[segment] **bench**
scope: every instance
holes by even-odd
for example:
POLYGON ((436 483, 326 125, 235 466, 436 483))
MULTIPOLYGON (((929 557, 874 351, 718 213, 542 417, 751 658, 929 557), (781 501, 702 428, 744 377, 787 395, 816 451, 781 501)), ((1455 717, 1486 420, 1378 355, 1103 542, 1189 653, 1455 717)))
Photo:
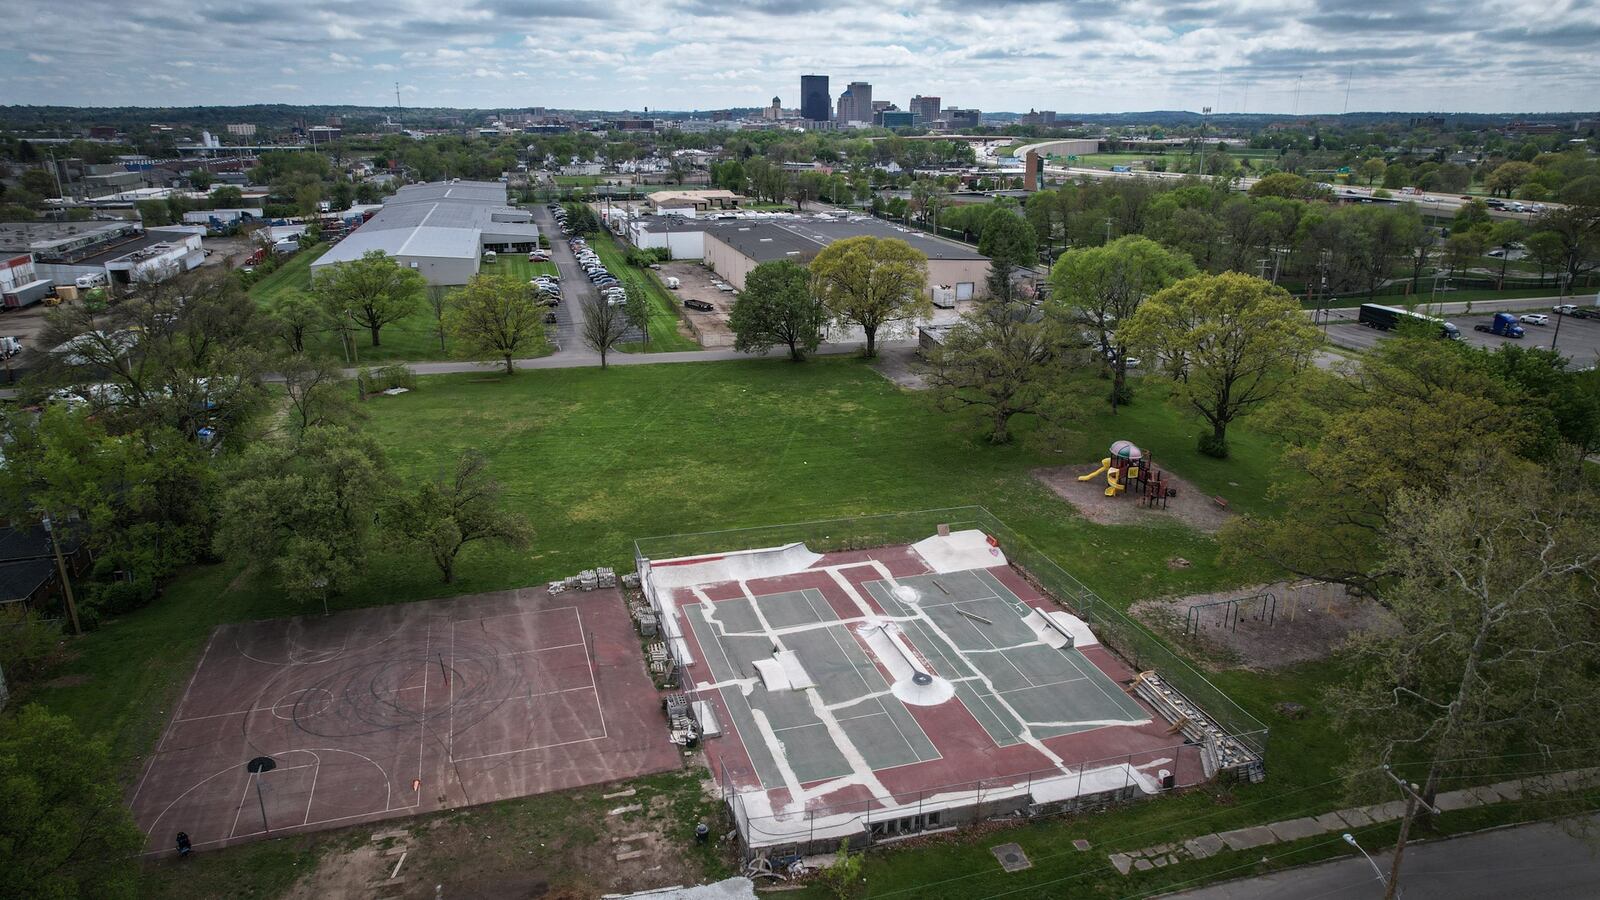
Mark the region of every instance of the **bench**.
POLYGON ((1229 502, 1224 498, 1219 495, 1211 498, 1216 505, 1223 510, 1229 510, 1229 502))

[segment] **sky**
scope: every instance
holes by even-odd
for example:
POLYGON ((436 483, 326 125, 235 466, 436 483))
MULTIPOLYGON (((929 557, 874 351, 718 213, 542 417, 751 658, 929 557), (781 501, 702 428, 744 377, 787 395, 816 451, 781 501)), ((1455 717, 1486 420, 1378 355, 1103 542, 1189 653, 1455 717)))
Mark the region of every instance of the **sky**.
POLYGON ((1600 3, 1584 0, 883 0, 430 0, 0 0, 12 41, 0 60, 0 104, 184 106, 271 103, 394 106, 396 81, 404 106, 702 110, 767 105, 773 96, 797 108, 801 73, 828 74, 835 97, 849 81, 864 80, 903 109, 913 94, 940 95, 945 105, 1022 112, 1032 108, 1081 113, 1177 109, 1279 114, 1372 111, 1517 112, 1593 110, 1600 106, 1600 3))

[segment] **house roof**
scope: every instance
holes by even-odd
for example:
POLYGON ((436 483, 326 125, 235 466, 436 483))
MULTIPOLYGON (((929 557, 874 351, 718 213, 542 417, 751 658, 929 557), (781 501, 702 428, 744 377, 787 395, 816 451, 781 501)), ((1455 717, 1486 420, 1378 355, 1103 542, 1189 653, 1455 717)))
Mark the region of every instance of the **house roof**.
POLYGON ((53 560, 45 559, 39 559, 14 562, 0 563, 0 603, 12 602, 26 599, 32 596, 55 576, 55 566, 53 560))

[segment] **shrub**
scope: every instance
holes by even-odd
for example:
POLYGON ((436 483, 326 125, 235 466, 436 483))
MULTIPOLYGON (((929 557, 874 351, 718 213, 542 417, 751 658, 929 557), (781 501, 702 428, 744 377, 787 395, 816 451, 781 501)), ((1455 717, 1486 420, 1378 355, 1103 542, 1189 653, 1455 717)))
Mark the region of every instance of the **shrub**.
POLYGON ((416 383, 415 375, 403 365, 393 364, 373 370, 365 368, 361 369, 359 375, 362 381, 364 390, 369 393, 379 392, 393 388, 415 389, 416 383))
POLYGON ((1228 459, 1228 447, 1225 439, 1211 433, 1203 433, 1199 435, 1197 446, 1199 452, 1204 455, 1219 459, 1228 459))
POLYGON ((61 631, 59 622, 47 620, 34 611, 23 608, 21 604, 9 604, 6 608, 0 609, 0 669, 4 670, 6 677, 19 684, 38 677, 48 670, 60 645, 61 631))

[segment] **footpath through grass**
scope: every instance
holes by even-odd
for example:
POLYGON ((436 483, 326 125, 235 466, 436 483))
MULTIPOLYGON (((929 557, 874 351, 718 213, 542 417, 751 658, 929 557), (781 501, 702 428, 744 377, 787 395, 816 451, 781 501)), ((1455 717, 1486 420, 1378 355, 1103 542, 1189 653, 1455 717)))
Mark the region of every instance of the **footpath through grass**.
MULTIPOLYGON (((1265 573, 1221 559, 1213 539, 1178 525, 1102 526, 1089 523, 1030 475, 1034 467, 1095 463, 1114 439, 1132 439, 1203 492, 1226 495, 1237 510, 1262 510, 1274 454, 1267 440, 1242 426, 1232 429, 1233 460, 1203 458, 1193 449, 1200 424, 1142 386, 1137 402, 1112 417, 1098 399, 1087 402, 1079 429, 1055 445, 986 446, 919 395, 896 388, 859 359, 825 358, 802 364, 764 360, 422 378, 415 392, 368 401, 369 431, 384 445, 402 480, 438 476, 468 447, 486 453, 507 505, 529 517, 538 534, 524 552, 470 547, 461 555, 457 584, 445 585, 427 560, 403 551, 380 551, 362 582, 330 604, 338 610, 539 584, 595 565, 630 566, 632 538, 951 506, 981 504, 1103 596, 1121 607, 1146 597, 1209 590, 1266 580, 1265 573)), ((212 627, 217 623, 315 613, 252 572, 223 564, 193 568, 151 605, 72 643, 73 659, 57 674, 70 676, 23 696, 70 715, 88 732, 107 737, 130 780, 150 750, 212 627)), ((1319 691, 1339 673, 1330 663, 1269 675, 1227 671, 1218 680, 1247 710, 1274 728, 1270 778, 1264 785, 1213 790, 1093 816, 1094 829, 1178 834, 1329 809, 1337 800, 1338 740, 1320 710, 1319 691), (1303 703, 1311 714, 1290 722, 1272 709, 1282 699, 1303 703)), ((988 833, 959 834, 937 852, 875 853, 868 866, 871 884, 910 884, 993 866, 988 833)), ((296 838, 293 845, 225 851, 222 858, 239 860, 239 877, 277 885, 314 845, 296 838)), ((1086 821, 1061 818, 1017 830, 1029 850, 1067 847, 1086 821)), ((163 883, 163 894, 194 896, 180 885, 163 883)))
MULTIPOLYGON (((372 346, 369 331, 355 331, 356 351, 353 360, 339 337, 332 329, 322 328, 307 335, 308 352, 342 360, 351 365, 376 366, 400 362, 445 360, 458 358, 447 335, 442 349, 433 308, 423 299, 418 302, 416 310, 401 320, 385 325, 380 331, 379 346, 372 346)), ((311 287, 310 264, 329 248, 325 244, 293 255, 286 264, 250 287, 249 294, 262 306, 289 292, 309 292, 311 287)), ((510 275, 525 284, 539 274, 556 274, 555 264, 529 262, 524 253, 499 254, 495 263, 481 263, 480 274, 510 275)), ((520 355, 527 357, 547 356, 552 350, 540 336, 539 342, 520 355)))

